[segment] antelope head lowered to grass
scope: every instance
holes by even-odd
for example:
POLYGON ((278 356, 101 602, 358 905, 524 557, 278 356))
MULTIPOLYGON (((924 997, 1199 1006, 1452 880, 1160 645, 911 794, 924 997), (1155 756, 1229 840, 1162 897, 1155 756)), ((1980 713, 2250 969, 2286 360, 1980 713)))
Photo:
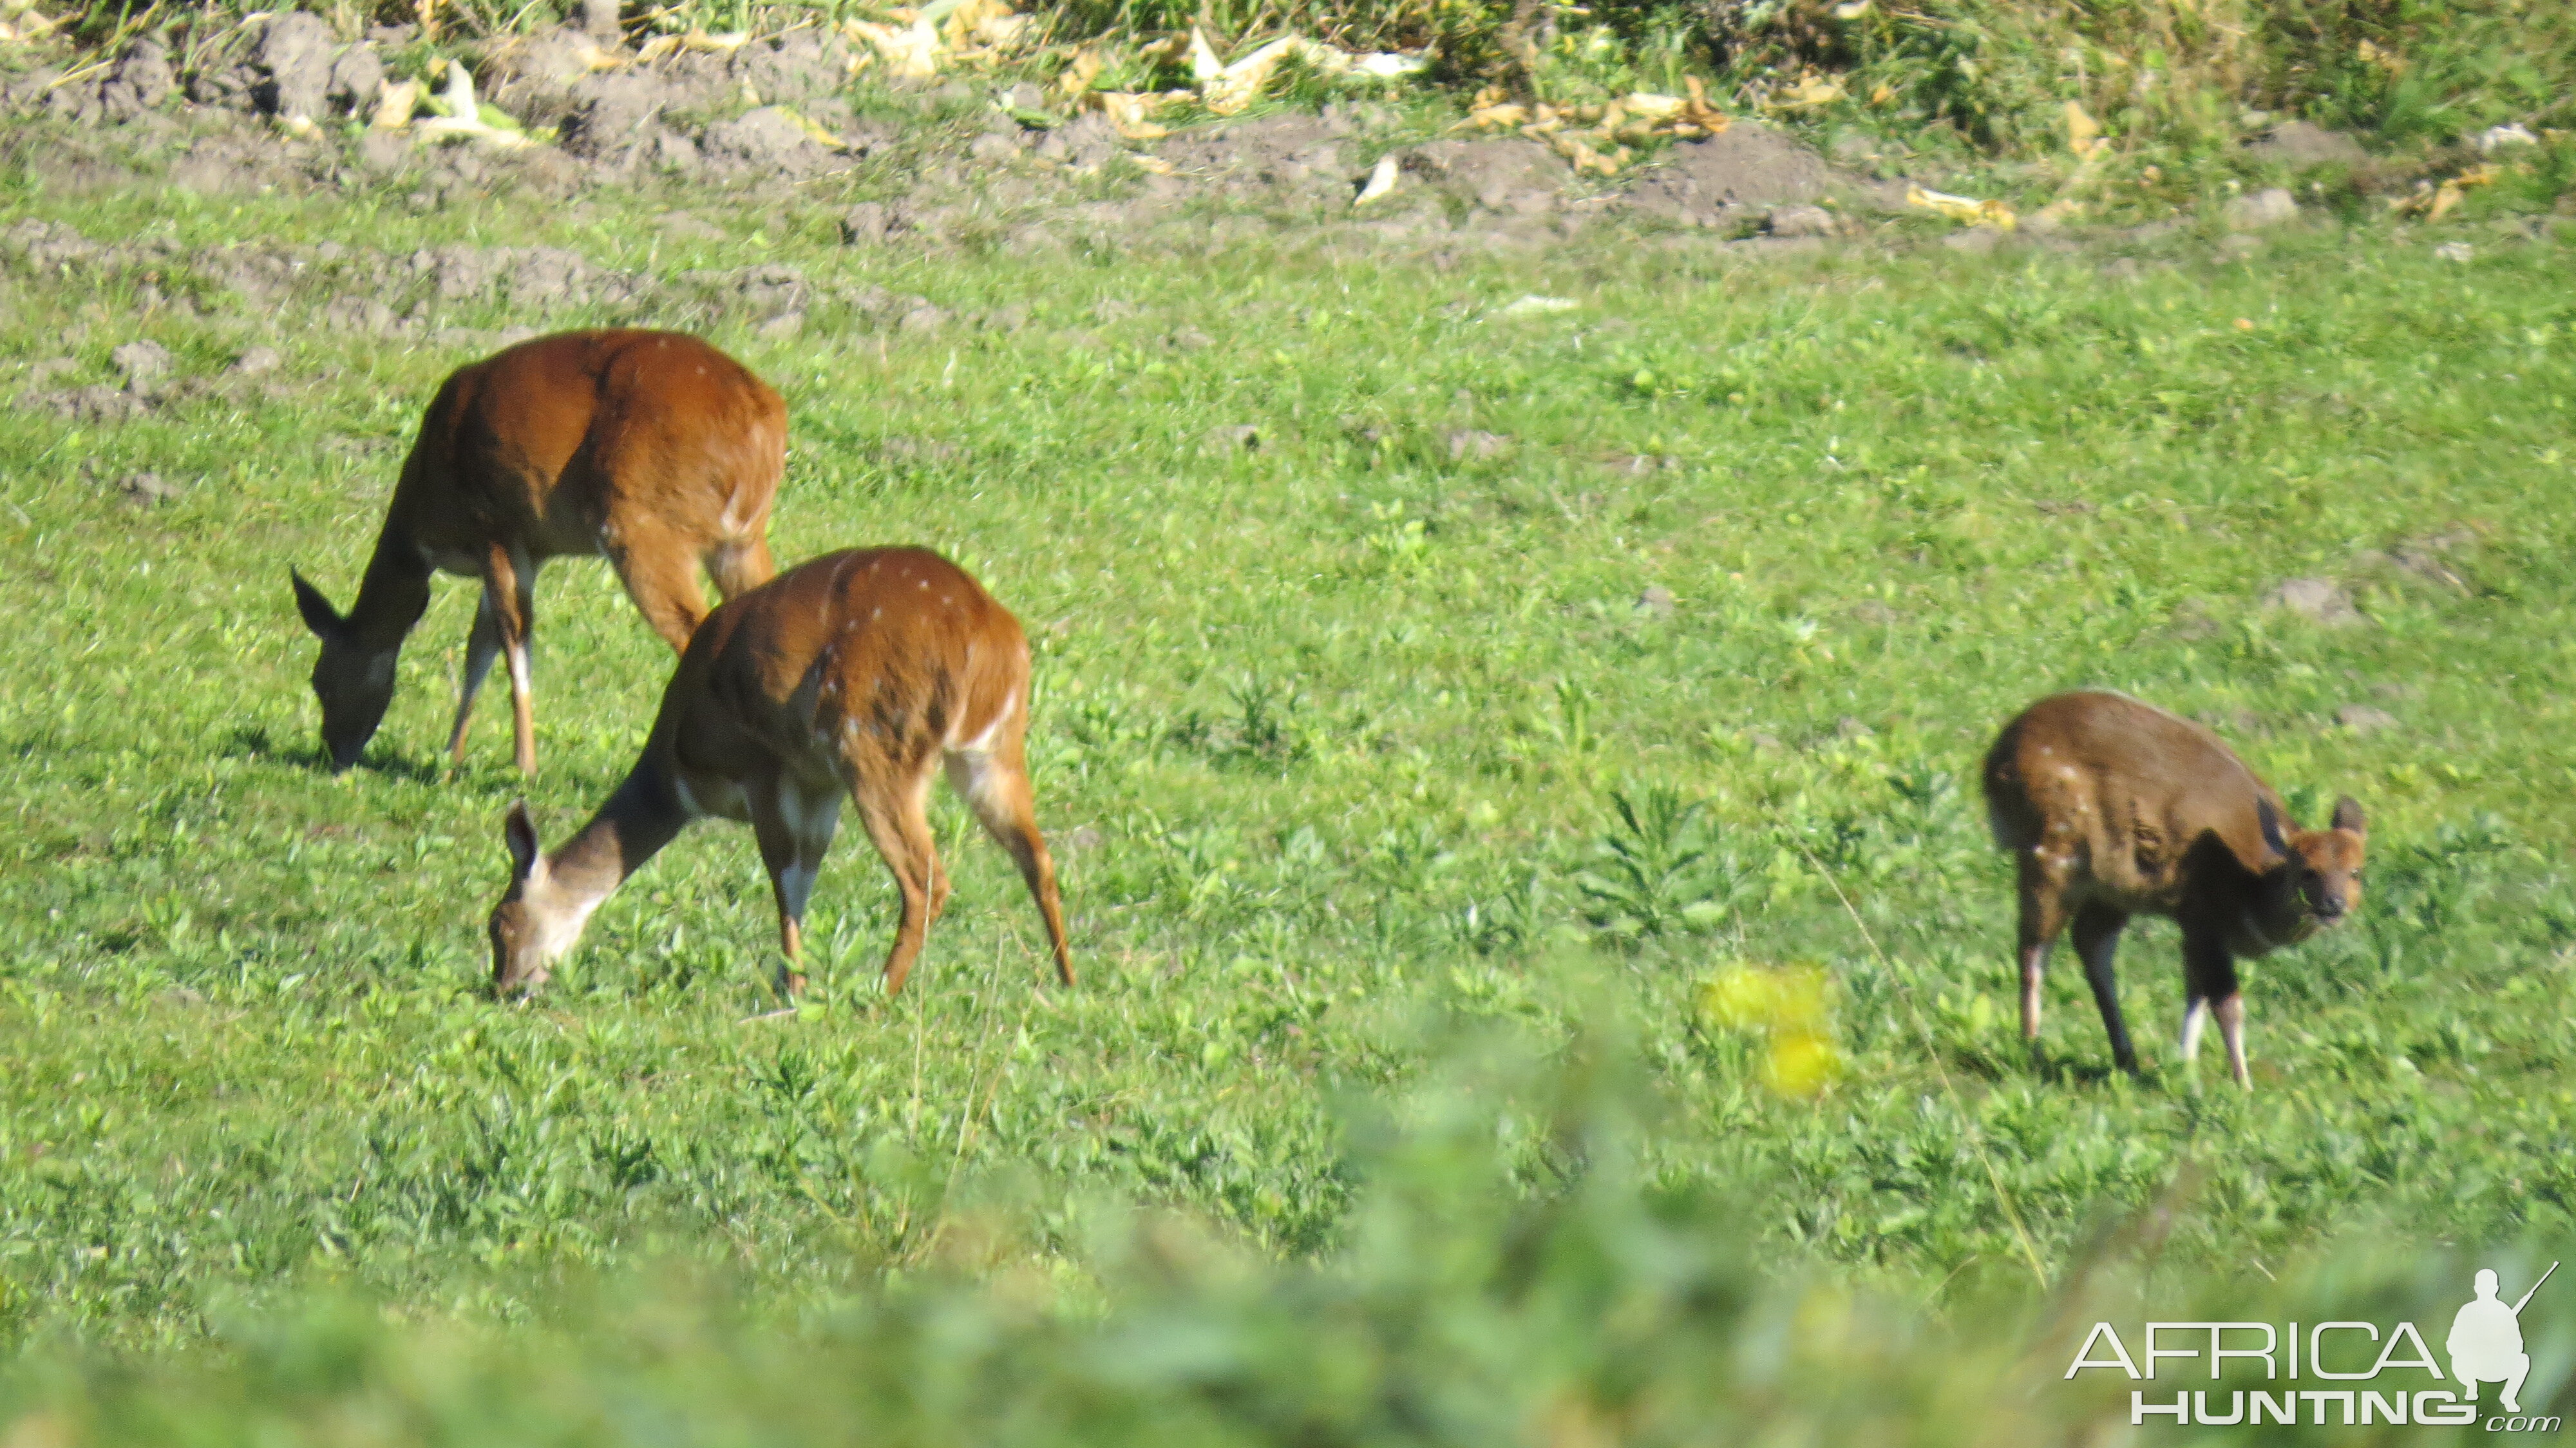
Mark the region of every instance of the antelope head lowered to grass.
POLYGON ((2352 915, 2361 903, 2366 827, 2361 807, 2348 796, 2336 802, 2328 828, 2308 831, 2289 824, 2283 801, 2209 730, 2121 694, 2077 691, 2040 700, 2006 726, 1984 760, 1983 781, 1996 843, 2016 859, 2019 883, 2022 1016, 2025 1039, 2038 1038, 2042 971, 2058 936, 2070 924, 2119 1066, 2135 1074, 2139 1066, 2118 1003, 2112 962, 2121 931, 2133 914, 2165 915, 2181 926, 2186 996, 2180 1051, 2189 1065, 2209 1016, 2216 1016, 2236 1082, 2250 1087, 2236 961, 2294 944, 2352 915))
POLYGON ((924 807, 940 765, 987 830, 1012 856, 1041 912, 1061 982, 1074 984, 1054 865, 1035 821, 1023 750, 1029 708, 1030 652, 1019 623, 957 565, 929 551, 899 548, 828 553, 724 604, 707 617, 681 657, 639 760, 591 821, 555 851, 544 854, 524 806, 513 805, 505 822, 513 879, 489 921, 496 992, 534 988, 576 942, 589 915, 617 886, 701 815, 749 821, 774 888, 783 954, 782 990, 801 993, 801 920, 846 795, 891 873, 901 897, 901 920, 883 971, 888 992, 899 991, 950 891, 924 807))
POLYGON ((424 415, 354 603, 345 616, 298 573, 290 572, 298 612, 322 646, 311 680, 322 711, 322 739, 334 773, 353 765, 379 725, 393 695, 398 652, 427 607, 433 570, 476 577, 483 590, 469 641, 449 752, 460 763, 473 700, 496 657, 506 657, 513 703, 515 758, 522 772, 535 772, 529 650, 537 570, 553 556, 605 554, 648 623, 678 652, 705 615, 701 568, 727 597, 766 581, 775 572, 764 534, 785 457, 785 403, 760 379, 701 339, 666 331, 587 331, 534 338, 451 374, 424 415))

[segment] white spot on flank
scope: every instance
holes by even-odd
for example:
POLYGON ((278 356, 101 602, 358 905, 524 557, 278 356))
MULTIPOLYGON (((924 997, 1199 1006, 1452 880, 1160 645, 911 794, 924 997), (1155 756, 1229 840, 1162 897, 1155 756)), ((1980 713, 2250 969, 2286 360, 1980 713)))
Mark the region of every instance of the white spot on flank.
POLYGON ((881 618, 883 610, 881 607, 872 608, 871 619, 881 618))

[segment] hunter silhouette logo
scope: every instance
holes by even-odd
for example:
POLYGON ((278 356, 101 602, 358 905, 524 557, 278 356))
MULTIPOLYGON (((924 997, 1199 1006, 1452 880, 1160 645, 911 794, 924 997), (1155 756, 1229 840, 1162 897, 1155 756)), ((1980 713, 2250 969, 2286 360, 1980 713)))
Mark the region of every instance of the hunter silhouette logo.
POLYGON ((2457 1311, 2446 1343, 2455 1375, 2464 1390, 2474 1398, 2483 1382, 2501 1382, 2501 1404, 2508 1413, 2520 1413, 2518 1395, 2531 1366, 2524 1350, 2518 1315, 2558 1266, 2554 1261, 2538 1282, 2509 1308, 2498 1299, 2498 1276, 2493 1270, 2480 1269, 2474 1279, 2475 1298, 2457 1311))
POLYGON ((2482 1425, 2488 1432, 2558 1432, 2560 1417, 2524 1414, 2519 1396, 2531 1370, 2519 1316, 2560 1265, 2554 1261, 2517 1301, 2502 1301, 2498 1273, 2483 1268, 2474 1274, 2472 1299, 2455 1312, 2439 1358, 2417 1324, 2345 1320, 2281 1324, 2247 1321, 2151 1321, 2143 1324, 2142 1352, 2134 1354, 2112 1323, 2096 1322, 2064 1374, 2069 1379, 2086 1370, 2114 1370, 2136 1382, 2198 1378, 2211 1387, 2164 1395, 2140 1388, 2131 1391, 2131 1426, 2162 1418, 2180 1426, 2339 1425, 2482 1425), (2498 1384, 2501 1412, 2481 1413, 2480 1388, 2498 1384))

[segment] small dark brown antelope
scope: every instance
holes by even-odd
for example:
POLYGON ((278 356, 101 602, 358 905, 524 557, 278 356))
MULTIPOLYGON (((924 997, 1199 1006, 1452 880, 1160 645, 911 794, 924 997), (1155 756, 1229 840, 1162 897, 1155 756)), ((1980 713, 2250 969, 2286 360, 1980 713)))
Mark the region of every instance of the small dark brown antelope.
POLYGON ((1029 708, 1030 652, 1018 621, 954 563, 925 550, 899 548, 828 553, 718 607, 703 623, 679 661, 642 754, 624 781, 580 832, 546 855, 523 805, 512 805, 504 830, 515 873, 489 924, 498 994, 541 985, 602 900, 692 821, 706 814, 750 822, 775 893, 785 963, 780 986, 791 998, 802 990, 801 919, 847 792, 901 894, 901 922, 883 970, 888 994, 898 991, 951 891, 924 808, 935 768, 944 761, 950 783, 1014 860, 1042 915, 1061 981, 1074 984, 1054 868, 1037 824, 1022 752, 1029 708))
POLYGON ((2339 798, 2326 830, 2286 827, 2284 803, 2209 730, 2120 694, 2078 691, 2042 699, 2006 726, 1985 759, 1983 778, 1996 845, 2014 856, 2018 869, 2022 1023, 2026 1041, 2038 1039, 2042 971, 2059 935, 2069 923, 2118 1065, 2135 1075, 2139 1066, 2118 1005, 2112 962, 2120 933, 2135 913, 2171 917, 2182 930, 2186 1004, 2179 1043, 2187 1067, 2209 1016, 2216 1015, 2237 1084, 2250 1087, 2236 961, 2299 942, 2350 915, 2360 905, 2366 824, 2359 804, 2339 798))
POLYGON ((427 607, 433 570, 479 578, 483 591, 469 641, 449 752, 461 764, 472 703, 497 654, 506 657, 513 705, 516 763, 525 774, 536 769, 528 651, 537 571, 553 556, 606 554, 640 612, 677 652, 707 613, 699 579, 702 568, 726 597, 765 582, 775 572, 764 534, 785 458, 785 406, 778 394, 738 363, 696 337, 666 332, 615 330, 561 333, 524 342, 451 374, 430 404, 403 469, 355 603, 345 616, 291 569, 297 609, 323 646, 312 678, 333 773, 352 765, 376 730, 392 698, 398 652, 427 607))

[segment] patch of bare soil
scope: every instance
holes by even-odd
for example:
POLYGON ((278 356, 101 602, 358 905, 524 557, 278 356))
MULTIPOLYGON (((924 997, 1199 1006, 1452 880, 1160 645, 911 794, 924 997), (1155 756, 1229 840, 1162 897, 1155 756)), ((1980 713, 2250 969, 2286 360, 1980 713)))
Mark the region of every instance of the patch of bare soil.
MULTIPOLYGON (((325 242, 309 246, 264 241, 190 249, 164 237, 102 241, 61 223, 26 220, 0 234, 0 275, 24 285, 129 286, 160 310, 201 319, 247 337, 283 338, 301 329, 406 339, 470 354, 533 335, 548 318, 576 315, 595 323, 697 327, 733 321, 773 336, 792 335, 818 314, 840 331, 929 337, 956 325, 1011 330, 1025 322, 1025 312, 958 315, 919 296, 843 279, 818 280, 787 264, 701 270, 665 278, 605 266, 564 248, 450 245, 397 254, 325 242), (485 330, 460 322, 498 307, 517 320, 506 330, 485 330)), ((283 384, 261 380, 281 366, 275 348, 253 343, 213 376, 193 376, 159 343, 137 338, 113 347, 103 367, 68 356, 29 366, 14 400, 19 406, 90 422, 125 422, 203 398, 226 398, 283 384)))
POLYGON ((1768 214, 1773 207, 1852 197, 1882 200, 1889 188, 1835 169, 1822 156, 1786 134, 1758 122, 1738 121, 1716 136, 1677 144, 1661 163, 1644 171, 1626 190, 1622 210, 1684 226, 1735 230, 1768 214))
MULTIPOLYGON (((1767 215, 1781 244, 1825 245, 1845 227, 1813 203, 1885 201, 1889 185, 1849 174, 1782 132, 1748 120, 1612 182, 1578 178, 1548 146, 1519 136, 1446 138, 1404 145, 1396 117, 1369 104, 1266 114, 1191 128, 1149 144, 1126 141, 1102 115, 1049 113, 1049 97, 1024 84, 995 94, 981 130, 968 134, 949 116, 900 129, 856 116, 847 96, 852 55, 839 35, 813 27, 717 53, 684 50, 644 64, 615 31, 610 7, 594 2, 573 22, 488 48, 476 61, 479 94, 558 143, 513 149, 426 143, 411 133, 349 127, 372 110, 388 55, 416 38, 408 26, 342 33, 311 12, 273 11, 239 42, 192 63, 155 39, 139 39, 109 63, 68 74, 42 70, 0 82, 0 115, 43 115, 82 123, 84 130, 0 142, 0 156, 59 192, 94 192, 155 183, 215 196, 341 187, 396 188, 413 209, 664 184, 834 205, 843 239, 856 246, 916 249, 973 246, 1030 256, 1091 247, 1219 248, 1302 225, 1328 253, 1459 256, 1475 250, 1549 245, 1605 214, 1739 234, 1767 215), (1398 168, 1392 193, 1353 205, 1380 156, 1398 168)), ((686 301, 545 248, 503 257, 450 248, 423 260, 337 258, 330 321, 378 333, 430 327, 441 304, 488 296, 539 310, 602 305, 643 313, 690 307, 754 308, 761 324, 847 302, 758 283, 686 301)), ((282 283, 261 269, 305 263, 274 249, 241 260, 198 260, 254 302, 282 283)), ((926 118, 974 92, 955 81, 922 107, 926 118)))

